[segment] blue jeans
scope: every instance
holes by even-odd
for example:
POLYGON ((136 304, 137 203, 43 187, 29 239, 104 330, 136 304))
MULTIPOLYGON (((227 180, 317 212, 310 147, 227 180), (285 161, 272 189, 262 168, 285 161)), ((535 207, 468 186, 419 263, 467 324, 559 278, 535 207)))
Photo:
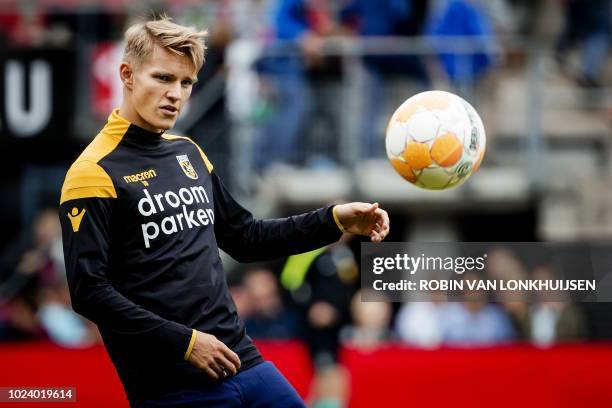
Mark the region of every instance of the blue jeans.
POLYGON ((131 407, 136 408, 170 407, 185 408, 248 407, 255 408, 274 407, 283 408, 305 408, 306 406, 295 390, 271 362, 267 361, 239 373, 234 377, 215 383, 208 387, 196 390, 188 390, 172 393, 153 400, 141 401, 131 401, 131 407))

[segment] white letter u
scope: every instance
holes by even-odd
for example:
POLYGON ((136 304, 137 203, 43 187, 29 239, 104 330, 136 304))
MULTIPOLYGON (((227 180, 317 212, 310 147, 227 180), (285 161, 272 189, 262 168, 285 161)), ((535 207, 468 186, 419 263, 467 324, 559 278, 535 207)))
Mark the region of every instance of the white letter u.
POLYGON ((29 110, 26 110, 25 103, 24 68, 20 62, 12 60, 7 62, 5 82, 7 91, 5 104, 6 108, 7 123, 13 134, 22 137, 29 137, 36 134, 47 126, 51 116, 51 81, 51 69, 47 62, 38 59, 32 62, 29 78, 30 84, 29 88, 30 104, 29 110))

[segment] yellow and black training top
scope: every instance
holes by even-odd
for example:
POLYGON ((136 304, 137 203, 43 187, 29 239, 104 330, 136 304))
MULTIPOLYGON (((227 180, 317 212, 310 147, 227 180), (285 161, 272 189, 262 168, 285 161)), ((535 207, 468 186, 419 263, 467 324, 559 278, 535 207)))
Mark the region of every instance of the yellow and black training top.
POLYGON ((60 218, 62 226, 67 276, 74 309, 98 325, 108 352, 115 365, 130 399, 150 398, 173 391, 188 389, 208 384, 208 376, 186 361, 195 340, 193 329, 214 335, 240 356, 243 370, 261 362, 262 358, 245 331, 226 283, 218 247, 239 261, 259 261, 308 251, 337 240, 341 234, 330 207, 283 219, 257 220, 234 200, 215 173, 211 164, 200 148, 189 138, 149 132, 130 123, 113 111, 105 126, 69 169, 62 189, 60 218))

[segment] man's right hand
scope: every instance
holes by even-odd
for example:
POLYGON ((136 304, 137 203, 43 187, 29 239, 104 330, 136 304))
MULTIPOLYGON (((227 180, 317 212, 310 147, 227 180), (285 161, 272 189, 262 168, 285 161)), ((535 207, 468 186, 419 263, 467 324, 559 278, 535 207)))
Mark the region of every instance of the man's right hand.
POLYGON ((196 330, 196 337, 194 345, 188 359, 191 364, 205 372, 212 378, 216 380, 231 376, 236 375, 241 365, 238 355, 231 350, 222 342, 218 340, 215 336, 201 332, 196 330))

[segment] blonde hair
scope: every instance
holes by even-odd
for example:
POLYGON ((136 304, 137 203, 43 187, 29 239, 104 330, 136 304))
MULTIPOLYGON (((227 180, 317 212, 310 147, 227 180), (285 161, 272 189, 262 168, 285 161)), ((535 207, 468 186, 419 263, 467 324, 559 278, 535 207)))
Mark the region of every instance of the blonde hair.
POLYGON ((174 23, 171 18, 162 14, 158 19, 137 23, 129 27, 125 33, 125 47, 123 59, 128 62, 136 64, 144 62, 152 53, 155 45, 158 45, 178 55, 183 56, 187 55, 191 60, 197 73, 204 63, 204 56, 206 48, 204 41, 207 35, 207 30, 198 31, 195 27, 187 27, 174 23))

